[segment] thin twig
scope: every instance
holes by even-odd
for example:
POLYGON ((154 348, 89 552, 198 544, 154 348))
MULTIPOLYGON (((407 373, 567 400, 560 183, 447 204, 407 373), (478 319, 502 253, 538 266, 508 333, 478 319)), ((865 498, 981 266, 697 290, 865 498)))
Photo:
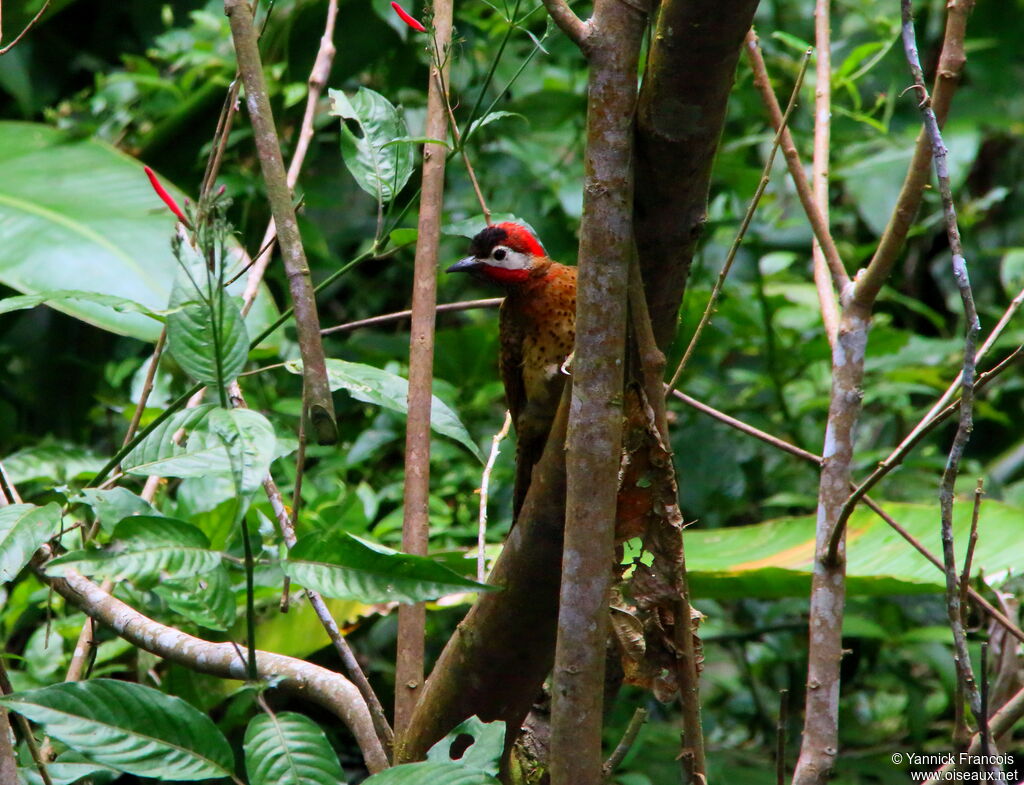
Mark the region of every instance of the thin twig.
POLYGON ((444 104, 448 117, 449 126, 457 148, 461 155, 475 194, 481 208, 487 226, 491 225, 491 212, 486 203, 465 146, 462 139, 439 67, 433 72, 438 84, 438 89, 444 100, 444 104))
MULTIPOLYGON (((782 149, 799 198, 810 223, 815 237, 822 248, 832 279, 833 285, 842 299, 850 283, 849 278, 830 232, 827 222, 818 207, 791 134, 788 130, 783 130, 782 149)), ((781 128, 783 112, 773 91, 755 31, 751 28, 743 44, 754 75, 754 82, 769 113, 774 128, 781 128)))
MULTIPOLYGON (((868 477, 858 484, 845 502, 832 535, 830 546, 830 553, 834 553, 839 538, 856 504, 883 478, 899 465, 906 456, 922 439, 960 409, 959 399, 936 412, 935 406, 913 430, 868 477)), ((1020 346, 992 368, 978 376, 974 386, 977 393, 1024 355, 1024 346, 1020 346)))
POLYGON ((43 15, 49 6, 51 0, 46 0, 41 8, 14 40, 9 44, 0 49, 0 57, 6 54, 17 45, 39 20, 43 15))
POLYGON ((958 679, 963 682, 972 711, 980 726, 981 718, 980 700, 971 667, 959 602, 952 524, 954 488, 960 462, 973 426, 973 412, 976 342, 980 327, 960 238, 947 165, 947 152, 924 82, 913 25, 911 0, 901 0, 902 32, 905 53, 914 82, 926 97, 919 104, 925 128, 931 142, 933 163, 938 181, 952 261, 953 275, 960 293, 966 322, 961 390, 960 419, 943 475, 940 489, 941 523, 947 590, 947 611, 954 638, 958 679))
MULTIPOLYGON (((737 430, 760 440, 769 445, 793 455, 820 467, 821 457, 811 453, 728 415, 708 405, 678 391, 674 391, 673 395, 691 407, 737 430)), ((939 570, 944 570, 942 561, 933 554, 915 537, 884 511, 870 496, 865 496, 864 503, 939 570)), ((968 585, 968 596, 990 617, 996 621, 1020 642, 1024 643, 1024 631, 974 589, 968 585)), ((941 419, 946 419, 956 410, 951 406, 941 419)))
MULTIPOLYGON (((324 30, 321 36, 318 51, 307 81, 308 87, 306 104, 297 139, 286 177, 289 188, 294 190, 314 133, 314 125, 318 103, 327 82, 336 51, 333 41, 338 9, 338 0, 329 0, 325 20, 324 30)), ((243 313, 248 313, 259 291, 259 287, 272 256, 277 234, 276 222, 271 218, 266 229, 257 254, 249 268, 249 275, 243 295, 243 313)))
MULTIPOLYGON (((970 585, 973 558, 978 538, 978 525, 980 516, 981 502, 984 492, 984 482, 983 478, 978 478, 976 488, 974 492, 974 502, 972 514, 971 525, 963 569, 959 580, 962 612, 964 617, 966 617, 968 594, 967 590, 970 585)), ((968 621, 964 618, 964 624, 968 621)))
POLYGON ((338 439, 332 395, 327 377, 323 346, 320 338, 317 308, 310 273, 297 223, 268 94, 251 13, 245 0, 225 0, 225 10, 229 18, 240 72, 246 91, 246 100, 269 202, 276 223, 291 295, 303 364, 304 396, 304 414, 309 417, 317 443, 332 444, 338 439))
MULTIPOLYGON (((36 742, 29 721, 22 715, 15 712, 15 719, 22 732, 23 737, 38 771, 45 785, 53 785, 42 754, 36 742)), ((8 676, 4 659, 4 651, 0 649, 0 694, 9 696, 13 691, 12 686, 8 676)), ((0 733, 7 734, 7 729, 0 726, 0 733)))
POLYGON ((988 719, 989 685, 988 672, 988 652, 989 646, 988 642, 982 642, 980 646, 980 678, 981 682, 980 697, 979 733, 982 756, 988 757, 992 755, 992 747, 988 719))
POLYGON ((19 504, 24 503, 17 489, 12 481, 11 481, 7 471, 2 462, 0 462, 0 488, 8 503, 19 504))
MULTIPOLYGON (((814 198, 825 223, 829 224, 829 169, 831 117, 831 47, 830 0, 816 0, 815 11, 816 82, 815 91, 814 142, 812 168, 812 189, 814 198)), ((834 345, 838 327, 839 316, 836 294, 831 282, 827 260, 819 242, 815 238, 812 243, 813 275, 824 327, 830 345, 834 345)))
POLYGON ((778 128, 761 174, 761 178, 727 254, 702 316, 680 361, 668 384, 668 392, 674 390, 678 381, 715 309, 725 281, 763 194, 769 183, 772 169, 783 135, 787 128, 790 116, 796 104, 812 51, 808 49, 804 54, 792 92, 778 128))
MULTIPOLYGON (((321 335, 327 335, 387 324, 410 318, 412 314, 411 309, 380 315, 338 325, 321 330, 321 335)), ((435 312, 440 313, 454 312, 477 309, 498 308, 505 298, 498 297, 440 304, 436 305, 435 312)))
POLYGON ((779 689, 779 708, 776 732, 776 785, 784 785, 786 778, 785 754, 786 750, 786 738, 788 722, 788 689, 779 689))
MULTIPOLYGON (((369 711, 377 737, 390 759, 393 743, 393 734, 381 704, 361 668, 355 656, 330 613, 321 596, 311 589, 306 589, 306 594, 317 616, 333 643, 341 661, 347 678, 356 686, 369 711)), ((262 483, 266 495, 277 520, 286 548, 290 550, 297 541, 293 519, 286 508, 283 497, 272 476, 268 473, 262 483)), ((238 408, 246 408, 247 404, 238 383, 234 381, 229 388, 232 401, 238 408)))
POLYGON ((485 553, 487 521, 487 510, 490 476, 499 453, 500 443, 508 435, 512 422, 511 413, 506 410, 504 421, 500 430, 493 436, 490 452, 483 471, 480 488, 480 499, 478 521, 478 546, 477 569, 477 580, 482 583, 486 577, 486 558, 485 553))
POLYGON ((632 747, 648 718, 648 711, 643 708, 636 708, 626 728, 620 741, 603 765, 602 770, 605 778, 610 780, 611 776, 622 762, 632 747))
MULTIPOLYGON (((995 713, 988 722, 990 738, 997 738, 1014 729, 1018 722, 1024 715, 1024 689, 1021 689, 995 713)), ((943 780, 946 772, 960 770, 970 763, 972 757, 981 754, 981 736, 980 732, 973 737, 965 757, 958 756, 949 764, 943 766, 932 780, 937 782, 943 780)))
MULTIPOLYGON (((887 225, 869 264, 859 272, 853 297, 866 305, 874 302, 897 260, 912 226, 930 179, 931 148, 927 132, 922 129, 916 141, 912 159, 887 225)), ((975 0, 948 0, 944 4, 947 11, 946 23, 942 48, 935 74, 932 103, 940 124, 945 120, 966 61, 964 42, 967 18, 975 0)))
MULTIPOLYGON (((937 416, 947 407, 957 391, 962 385, 963 373, 961 369, 956 378, 902 441, 855 490, 844 504, 837 523, 837 530, 842 528, 860 498, 884 477, 898 466, 913 447, 928 433, 935 428, 937 416)), ((976 366, 1001 335, 1024 300, 1024 289, 1022 289, 1009 305, 982 345, 973 356, 976 366)), ((1021 349, 1019 348, 994 368, 979 377, 975 384, 976 388, 982 385, 989 375, 996 374, 1007 364, 1013 362, 1021 349)))
POLYGON ((235 76, 229 86, 225 99, 211 143, 211 149, 200 191, 200 200, 208 197, 211 192, 220 168, 230 135, 230 131, 237 108, 238 96, 241 83, 240 76, 236 70, 235 76))
POLYGON ((154 385, 154 381, 166 339, 167 331, 165 326, 162 330, 152 352, 143 387, 136 407, 122 443, 122 448, 130 443, 135 434, 154 385))

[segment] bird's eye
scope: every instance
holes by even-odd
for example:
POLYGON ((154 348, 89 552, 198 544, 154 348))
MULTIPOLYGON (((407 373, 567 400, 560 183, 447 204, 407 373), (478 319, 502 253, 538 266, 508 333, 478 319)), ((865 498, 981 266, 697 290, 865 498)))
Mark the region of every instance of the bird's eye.
POLYGON ((506 257, 506 251, 499 248, 493 252, 493 258, 497 261, 503 261, 506 257))

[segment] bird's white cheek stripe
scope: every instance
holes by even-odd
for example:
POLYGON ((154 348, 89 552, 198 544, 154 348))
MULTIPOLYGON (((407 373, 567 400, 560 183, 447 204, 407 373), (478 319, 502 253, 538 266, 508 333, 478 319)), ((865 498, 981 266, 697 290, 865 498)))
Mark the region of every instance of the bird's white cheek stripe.
POLYGON ((531 257, 527 254, 512 249, 505 246, 498 246, 493 250, 505 250, 505 258, 498 260, 492 251, 491 257, 485 261, 490 266, 511 270, 516 270, 529 269, 531 262, 531 257))

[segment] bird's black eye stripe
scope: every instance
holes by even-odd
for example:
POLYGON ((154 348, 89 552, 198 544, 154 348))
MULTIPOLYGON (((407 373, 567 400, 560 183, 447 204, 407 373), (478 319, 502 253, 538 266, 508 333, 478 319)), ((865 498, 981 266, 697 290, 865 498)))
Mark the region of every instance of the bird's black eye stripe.
POLYGON ((506 257, 506 253, 505 249, 498 248, 493 253, 493 258, 498 261, 503 261, 506 257))

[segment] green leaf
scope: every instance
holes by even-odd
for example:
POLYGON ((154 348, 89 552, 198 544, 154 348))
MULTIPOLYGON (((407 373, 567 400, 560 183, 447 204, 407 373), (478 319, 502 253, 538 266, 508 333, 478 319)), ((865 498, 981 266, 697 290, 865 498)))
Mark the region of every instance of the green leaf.
POLYGON ((466 139, 482 127, 486 126, 498 120, 506 118, 516 118, 528 122, 525 116, 516 112, 504 111, 494 111, 474 121, 469 127, 464 136, 466 139))
MULTIPOLYGON (((407 415, 408 381, 402 377, 372 366, 329 358, 326 362, 329 383, 332 390, 344 389, 357 400, 380 406, 407 415)), ((482 462, 483 457, 474 441, 454 411, 434 395, 431 404, 431 428, 436 432, 453 439, 467 448, 482 462)), ((302 374, 302 361, 291 361, 284 367, 293 374, 302 374)))
POLYGON ((17 575, 28 563, 38 548, 50 538, 59 532, 61 523, 61 507, 54 502, 43 507, 27 504, 11 504, 0 508, 0 583, 5 583, 14 579, 17 575))
POLYGON ((6 707, 45 727, 46 732, 100 764, 139 776, 182 781, 230 777, 234 770, 233 754, 227 741, 210 718, 182 700, 141 685, 105 679, 96 679, 83 682, 65 683, 5 696, 0 701, 6 707))
POLYGON ((83 476, 87 477, 96 473, 106 462, 89 451, 65 442, 45 442, 18 451, 3 459, 3 464, 10 481, 16 485, 29 482, 47 481, 54 485, 66 483, 83 476))
POLYGON ((139 313, 161 322, 165 320, 166 313, 155 311, 135 301, 122 297, 94 292, 57 289, 59 290, 45 290, 35 294, 8 297, 0 300, 0 314, 36 307, 43 304, 66 303, 70 301, 81 301, 108 307, 120 313, 139 313))
POLYGON ((455 727, 446 737, 431 748, 425 762, 400 765, 379 773, 365 780, 366 785, 496 785, 500 759, 504 746, 505 722, 484 723, 475 716, 455 727), (457 761, 451 758, 451 746, 459 737, 466 735, 473 736, 474 741, 457 761))
MULTIPOLYGON (((446 235, 473 238, 488 225, 484 216, 481 214, 442 225, 441 232, 446 235)), ((523 225, 536 235, 535 231, 528 222, 510 213, 493 213, 491 217, 491 224, 511 222, 523 225)))
POLYGON ((212 570, 196 576, 174 579, 162 579, 160 583, 153 587, 153 592, 162 598, 170 609, 202 627, 219 631, 227 631, 233 626, 236 616, 236 605, 230 575, 224 565, 220 564, 212 570))
POLYGON ((199 382, 217 387, 227 386, 244 369, 249 349, 249 339, 239 306, 222 288, 217 275, 208 268, 205 259, 187 243, 182 242, 179 255, 182 267, 176 279, 170 300, 171 312, 167 320, 167 341, 168 351, 187 373, 199 382))
POLYGON ((124 488, 117 487, 110 489, 84 489, 76 496, 71 499, 71 503, 82 503, 92 508, 104 531, 111 532, 120 521, 131 516, 140 515, 159 516, 160 514, 149 502, 124 488))
POLYGON ((253 718, 246 730, 244 744, 246 769, 251 785, 336 785, 346 781, 337 757, 320 727, 303 715, 289 712, 272 715, 262 714, 253 718))
POLYGON ((463 721, 457 726, 442 740, 434 745, 427 754, 427 761, 450 762, 457 762, 464 767, 478 770, 497 778, 505 737, 505 724, 502 720, 486 723, 475 716, 463 721), (456 740, 465 735, 473 737, 474 741, 457 760, 451 756, 451 746, 456 740))
POLYGON ((133 516, 123 520, 114 529, 113 537, 119 545, 119 550, 79 550, 68 553, 49 562, 46 568, 49 575, 63 575, 66 567, 71 567, 84 574, 115 578, 130 577, 137 582, 155 578, 192 576, 213 570, 222 564, 220 554, 211 550, 207 536, 192 524, 171 518, 148 516, 133 516))
POLYGON ((211 434, 219 440, 225 449, 236 488, 243 495, 251 493, 260 487, 275 456, 276 438, 272 424, 260 413, 246 409, 217 409, 210 415, 205 424, 211 434))
POLYGON ((1000 267, 1000 280, 1007 295, 1014 296, 1024 287, 1024 248, 1015 248, 1009 250, 1003 257, 1000 267))
POLYGON ((397 144, 389 146, 393 141, 405 139, 408 135, 407 125, 398 111, 383 95, 361 86, 351 98, 339 90, 329 90, 332 106, 330 113, 341 118, 341 151, 345 164, 361 188, 379 201, 391 202, 407 183, 414 169, 414 153, 411 144, 397 144))
POLYGON ((484 772, 464 768, 456 763, 428 762, 403 764, 378 773, 364 780, 364 785, 500 785, 499 780, 484 772))
MULTIPOLYGON (((696 597, 717 598, 806 596, 809 591, 814 558, 815 516, 776 519, 755 525, 703 531, 693 527, 686 529, 687 567, 692 591, 696 597)), ((873 595, 939 593, 945 590, 944 574, 911 547, 898 533, 870 510, 858 507, 848 523, 847 595, 873 595)), ((982 573, 988 582, 1000 582, 1008 570, 1016 571, 1024 559, 1024 541, 1019 536, 1020 522, 1024 517, 1024 509, 986 499, 981 511, 979 536, 973 560, 974 574, 982 573)), ((883 509, 935 554, 941 554, 938 504, 885 503, 883 509)), ((957 504, 954 509, 954 533, 958 542, 965 543, 970 530, 971 504, 957 504)))
POLYGON ((367 604, 394 601, 412 603, 435 599, 455 592, 494 590, 492 588, 463 577, 429 558, 404 554, 348 534, 318 532, 301 538, 291 550, 283 566, 286 574, 296 582, 330 597, 356 600, 367 604))
MULTIPOLYGON (((175 221, 151 188, 140 163, 97 139, 76 139, 55 128, 42 124, 0 121, 0 225, 4 226, 3 242, 0 246, 0 283, 27 295, 39 295, 51 300, 51 306, 74 317, 119 334, 154 342, 162 329, 147 313, 157 314, 166 307, 178 267, 169 245, 175 221), (62 291, 92 293, 88 299, 83 296, 53 299, 55 281, 62 291)), ((265 287, 250 314, 251 329, 259 331, 278 315, 265 287)), ((234 242, 231 250, 239 269, 244 261, 240 245, 234 242)), ((164 185, 181 202, 185 196, 165 180, 164 185)), ((243 276, 229 291, 240 294, 246 283, 243 276)))
MULTIPOLYGON (((176 412, 156 428, 122 459, 121 466, 125 472, 142 475, 173 476, 202 476, 209 473, 209 467, 203 457, 174 442, 173 437, 178 430, 196 428, 216 407, 212 404, 202 404, 195 407, 176 412), (186 471, 191 473, 178 474, 174 471, 186 471)), ((216 445, 209 452, 216 452, 216 445)))

